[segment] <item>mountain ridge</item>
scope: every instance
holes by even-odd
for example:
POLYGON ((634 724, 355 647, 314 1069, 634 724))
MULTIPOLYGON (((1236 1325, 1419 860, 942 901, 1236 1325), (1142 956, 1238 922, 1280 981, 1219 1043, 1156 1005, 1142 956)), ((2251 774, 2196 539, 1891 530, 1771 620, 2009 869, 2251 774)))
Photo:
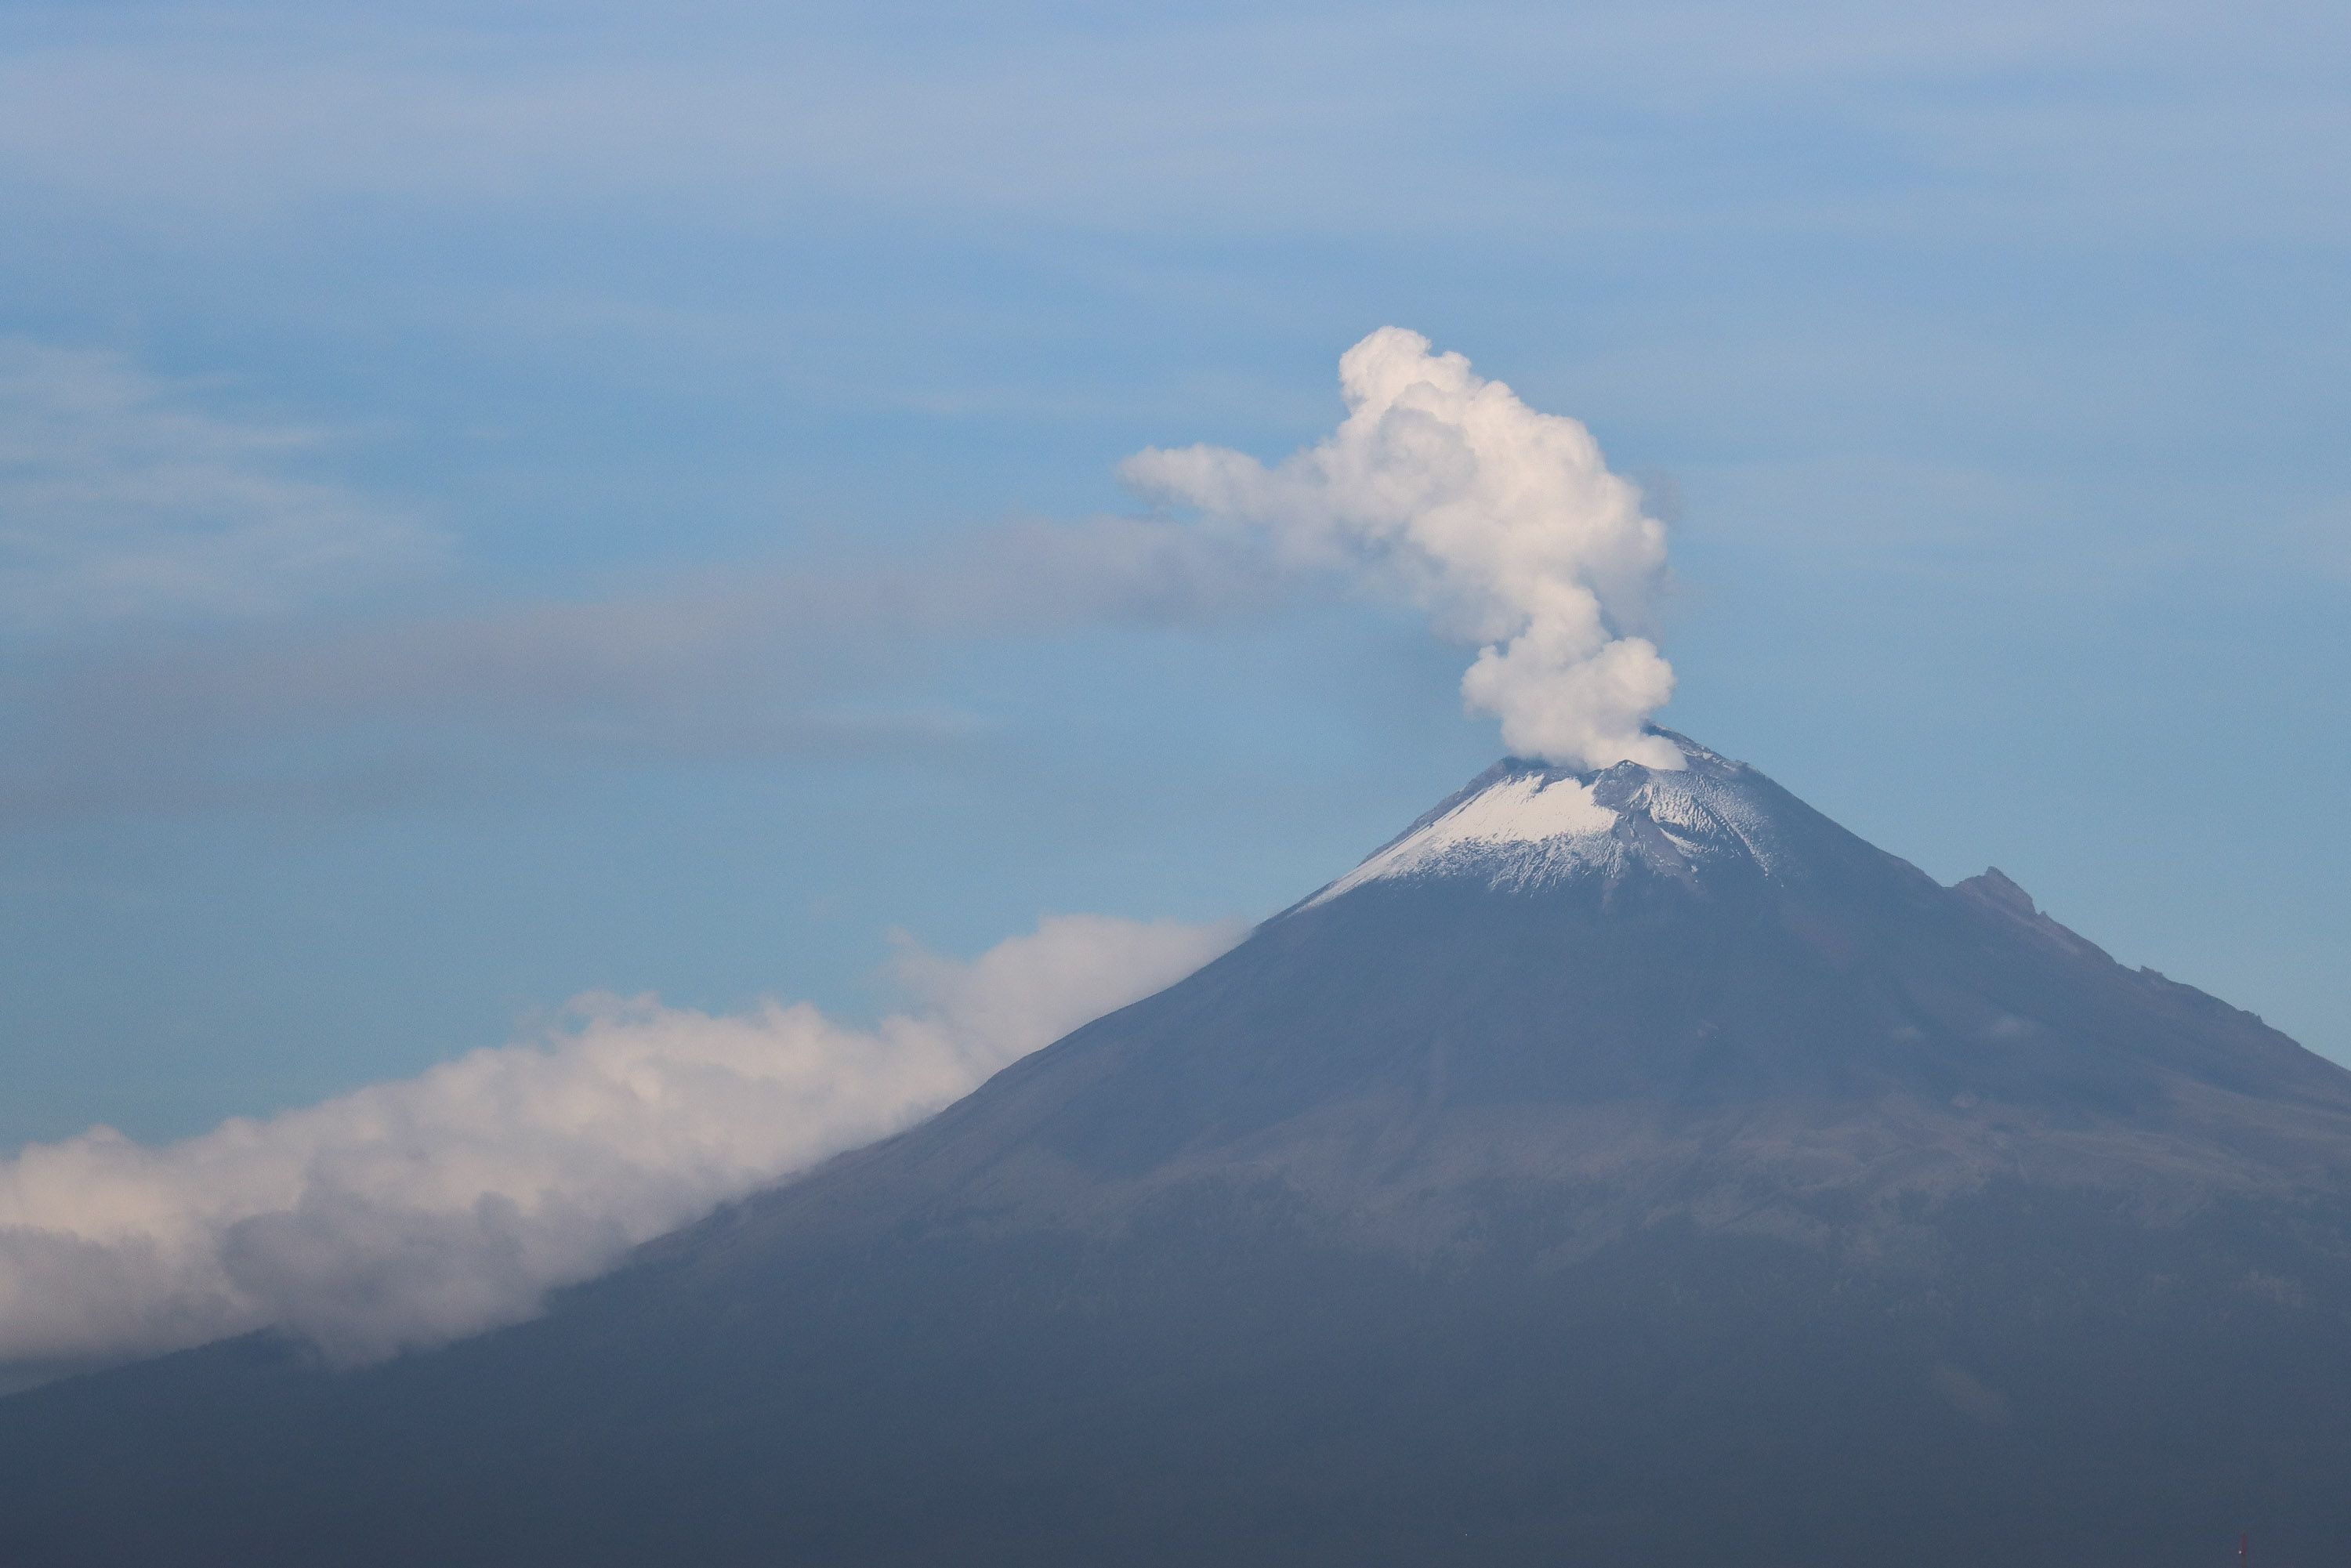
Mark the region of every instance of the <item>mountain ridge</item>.
MULTIPOLYGON (((1877 1082, 1859 1117, 1822 1084, 1708 1114, 1702 1051, 1664 1106, 1634 1112, 1638 1096, 1592 1092, 1570 1116, 1551 1098, 1536 1114, 1511 1095, 1445 1121, 1427 1103, 1458 1064, 1445 1051, 1352 1086, 1315 1081, 1320 1107, 1300 1126, 1264 1115, 1276 1044, 1190 1001, 1304 925, 1349 919, 1340 901, 1425 900, 1437 883, 1521 901, 1578 879, 1595 884, 1602 916, 1639 918, 1627 905, 1688 894, 1699 882, 1687 842, 1643 827, 1657 772, 1631 762, 1578 774, 1512 758, 1496 764, 1364 859, 1373 868, 1515 779, 1575 784, 1602 797, 1615 821, 1575 838, 1631 845, 1627 853, 1570 860, 1568 876, 1527 876, 1529 862, 1555 873, 1562 862, 1537 840, 1333 883, 1266 922, 1250 941, 1175 988, 1093 1023, 1012 1068, 947 1113, 749 1204, 797 1213, 828 1186, 912 1151, 922 1169, 964 1168, 947 1146, 971 1125, 983 1139, 1035 1138, 1041 1146, 971 1157, 971 1205, 1008 1214, 1028 1203, 1045 1224, 1118 1203, 1103 1178, 1164 1185, 1208 1177, 1295 1176, 1311 1208, 1383 1212, 1424 1251, 1440 1219, 1404 1220, 1394 1197, 1403 1171, 1429 1166, 1430 1186, 1446 1191, 1464 1180, 1549 1180, 1562 1212, 1580 1207, 1567 1186, 1687 1191, 1700 1155, 1731 1185, 1754 1179, 1754 1160, 1775 1145, 1809 1169, 1798 1191, 1886 1194, 1960 1187, 2016 1166, 2009 1143, 2027 1132, 2066 1179, 2126 1193, 2174 1211, 2210 1183, 2239 1190, 2342 1192, 2351 1180, 2344 1136, 2351 1124, 2351 1077, 2241 1011, 2189 987, 2124 969, 2100 948, 2034 908, 2029 895, 1996 870, 1949 888, 1813 813, 1758 772, 1663 731, 1687 751, 1692 778, 1729 775, 1746 790, 1776 798, 1775 846, 1724 888, 1721 863, 1698 897, 1726 896, 1750 921, 1758 883, 1769 883, 1796 945, 1839 964, 1856 960, 1855 936, 1808 911, 1802 890, 1860 871, 1882 899, 1940 910, 1936 936, 1954 946, 2008 938, 2037 958, 2099 985, 2106 1007, 2128 1006, 2142 1041, 2219 1027, 2231 1037, 2226 1058, 2178 1050, 2153 1061, 2126 1051, 2088 1051, 2062 1024, 1965 996, 1936 998, 1948 1012, 1978 1003, 1960 1037, 1974 1057, 1955 1072, 1936 1060, 1864 1063, 1877 1082), (1101 1078, 1149 1071, 1121 1058, 1135 1016, 1182 1009, 1147 1122, 1105 1139, 1117 1118, 1086 1107, 1101 1078), (1249 1101, 1244 1117, 1182 1104, 1210 1037, 1235 1041, 1220 1050, 1249 1101), (1278 1154, 1284 1126, 1304 1141, 1294 1158, 1278 1154), (1040 1193, 1012 1196, 1014 1163, 1040 1193), (2071 1044, 2075 1061, 2053 1066, 2051 1057, 2071 1044), (2239 1101, 2254 1092, 2263 1106, 2254 1116, 2239 1101), (2248 1079, 2248 1052, 2267 1070, 2248 1079)), ((1602 1238, 1657 1218, 1656 1204, 1613 1197, 1602 1238)), ((1876 1044, 1890 1057, 1927 1037, 1918 1023, 1894 1021, 1876 1044)), ((1687 1032, 1719 1043, 1724 1026, 1698 1017, 1687 1032)), ((1417 969, 1399 988, 1423 996, 1437 988, 1417 969)))
POLYGON ((1573 773, 1509 758, 1197 973, 1022 1059, 936 1117, 649 1244, 622 1271, 560 1294, 541 1321, 359 1372, 331 1372, 265 1336, 0 1400, 0 1557, 15 1563, 707 1563, 1541 1564, 1626 1557, 1669 1564, 2193 1564, 2252 1526, 2272 1564, 2334 1563, 2351 1546, 2351 1075, 2204 992, 2117 964, 1993 870, 1949 888, 1838 826, 1756 771, 1674 737, 1687 766, 1573 773))

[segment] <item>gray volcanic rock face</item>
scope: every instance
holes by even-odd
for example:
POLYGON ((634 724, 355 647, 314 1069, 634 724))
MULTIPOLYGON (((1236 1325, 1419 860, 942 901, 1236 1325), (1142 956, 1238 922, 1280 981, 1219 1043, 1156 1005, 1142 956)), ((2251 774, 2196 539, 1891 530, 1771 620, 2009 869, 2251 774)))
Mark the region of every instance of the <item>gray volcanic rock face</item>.
POLYGON ((266 1340, 222 1347, 0 1402, 0 1561, 1338 1563, 2207 1562, 2250 1527, 2273 1564, 2337 1560, 2350 1547, 2351 1076, 2202 992, 2116 965, 1994 870, 1949 889, 1840 829, 1750 768, 1674 736, 1687 766, 1576 774, 1507 760, 1201 972, 1019 1062, 934 1120, 655 1244, 623 1273, 569 1294, 544 1322, 356 1375, 328 1375, 266 1340))
POLYGON ((1628 763, 1583 776, 1506 761, 1201 973, 1030 1058, 934 1123, 757 1207, 786 1226, 853 1188, 879 1223, 941 1203, 987 1215, 987 1225, 1114 1229, 1135 1207, 1192 1182, 1273 1183, 1350 1243, 1426 1255, 1476 1250, 1491 1232, 1479 1207, 1502 1189, 1543 1210, 1571 1252, 1677 1213, 1704 1227, 1894 1246, 1877 1233, 1921 1226, 1917 1203, 2013 1178, 2100 1190, 2155 1215, 2188 1212, 2215 1191, 2340 1194, 2351 1164, 2351 1077, 2238 1011, 2148 973, 2131 973, 2044 915, 1996 871, 1949 890, 1846 833, 1753 771, 1677 737, 1691 766, 1671 773, 1628 763))

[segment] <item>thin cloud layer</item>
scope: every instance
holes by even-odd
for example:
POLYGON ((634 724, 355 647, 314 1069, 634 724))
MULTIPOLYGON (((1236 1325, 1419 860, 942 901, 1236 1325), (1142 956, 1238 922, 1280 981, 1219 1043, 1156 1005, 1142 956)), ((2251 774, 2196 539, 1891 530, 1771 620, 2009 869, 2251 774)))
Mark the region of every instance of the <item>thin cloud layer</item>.
POLYGON ((292 473, 291 459, 319 438, 312 432, 238 423, 183 406, 172 387, 113 353, 0 340, 0 631, 82 630, 140 619, 235 616, 284 610, 324 590, 431 561, 441 545, 430 532, 374 500, 292 473))
POLYGON ((1089 628, 1202 626, 1270 615, 1303 585, 1252 540, 1159 519, 1103 517, 1071 523, 1011 522, 907 561, 856 561, 818 569, 731 571, 658 592, 597 601, 522 603, 463 616, 391 618, 340 626, 303 620, 78 653, 0 685, 0 712, 21 743, 0 758, 0 825, 107 814, 368 808, 453 791, 548 757, 622 766, 775 756, 893 756, 965 742, 985 721, 923 695, 919 679, 950 648, 981 640, 1045 637, 1089 628))
POLYGON ((57 1144, 31 1145, 0 1168, 0 1363, 59 1365, 158 1353, 275 1324, 306 1336, 338 1362, 360 1362, 517 1321, 536 1312, 547 1291, 611 1268, 629 1248, 833 1154, 903 1129, 1076 1025, 1169 985, 1239 939, 1240 922, 1199 925, 1057 915, 965 965, 908 948, 899 972, 923 1005, 864 1030, 840 1025, 807 1004, 770 1003, 728 1017, 600 994, 576 1000, 570 1027, 264 1121, 235 1118, 208 1134, 162 1148, 144 1147, 103 1126, 57 1144))
POLYGON ((2121 221, 2169 233, 2209 234, 2216 201, 2239 232, 2340 235, 2330 181, 2343 139, 2329 62, 2341 52, 2339 7, 2273 6, 2257 30, 2211 5, 2029 5, 2006 0, 1975 7, 1880 9, 1813 3, 1751 12, 1706 3, 1539 13, 1520 4, 1093 16, 1083 28, 932 15, 915 47, 892 8, 683 6, 646 15, 569 7, 557 47, 541 15, 496 5, 448 15, 263 4, 232 32, 193 5, 143 5, 136 28, 109 14, 35 28, 0 63, 0 169, 36 199, 64 191, 131 224, 187 223, 193 212, 240 227, 334 200, 395 201, 409 214, 457 207, 557 212, 648 199, 724 214, 725 225, 805 224, 808 198, 846 192, 883 209, 1113 226, 1147 234, 1273 231, 1361 240, 1411 232, 1454 240, 1505 211, 1516 235, 1601 236, 1703 205, 1809 226, 1886 225, 1970 236, 2002 220, 2087 235, 2121 221), (1783 176, 1687 189, 1674 178, 1672 126, 1698 106, 1777 149, 1790 126, 1835 126, 1848 147, 1898 147, 1911 180, 1878 178, 1825 199, 1783 176), (1496 129, 1564 121, 1591 139, 1556 168, 1496 129), (1418 95, 1441 79, 1476 80, 1483 110, 1431 121, 1418 95), (2142 90, 2083 93, 2119 69, 2142 90))
POLYGON ((1358 568, 1429 609, 1438 632, 1482 646, 1461 687, 1468 708, 1500 718, 1504 741, 1515 753, 1583 768, 1629 759, 1668 769, 1683 765, 1676 749, 1641 727, 1672 695, 1673 673, 1652 642, 1632 631, 1646 624, 1667 568, 1664 525, 1643 513, 1638 487, 1607 470, 1596 442, 1580 422, 1529 409, 1506 384, 1478 377, 1460 353, 1434 354, 1426 337, 1392 326, 1374 331, 1342 356, 1339 376, 1349 415, 1332 437, 1271 468, 1228 448, 1147 449, 1122 465, 1122 476, 1144 495, 1199 507, 1209 517, 1267 529, 1281 556, 1320 566, 1358 568))

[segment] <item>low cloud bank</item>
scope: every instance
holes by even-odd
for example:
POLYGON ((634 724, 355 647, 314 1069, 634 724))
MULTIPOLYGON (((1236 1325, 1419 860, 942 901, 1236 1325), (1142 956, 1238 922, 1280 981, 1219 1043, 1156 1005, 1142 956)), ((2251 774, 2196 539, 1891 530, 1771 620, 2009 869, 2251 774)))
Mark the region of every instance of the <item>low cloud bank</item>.
POLYGON ((537 1311, 547 1291, 609 1269, 632 1246, 830 1155, 903 1129, 1068 1030, 1172 983, 1239 940, 1241 922, 1200 925, 1055 915, 966 965, 906 948, 897 967, 921 1005, 864 1031, 833 1022, 810 1005, 772 1002, 726 1017, 601 994, 577 999, 569 1023, 542 1040, 479 1051, 407 1081, 381 1084, 264 1121, 241 1118, 169 1147, 146 1148, 103 1126, 63 1142, 29 1146, 0 1167, 0 1364, 65 1364, 158 1353, 275 1324, 305 1335, 338 1362, 360 1362, 521 1320, 537 1311))
POLYGON ((1229 448, 1146 449, 1124 463, 1121 475, 1142 494, 1200 508, 1207 519, 1265 530, 1281 559, 1357 570, 1427 608, 1438 632, 1481 647, 1461 686, 1468 708, 1498 716, 1513 753, 1583 768, 1630 759, 1666 769, 1682 767, 1679 751, 1642 727, 1672 695, 1674 674, 1642 630, 1667 573, 1664 525, 1643 512, 1639 488, 1606 468, 1596 441, 1579 421, 1531 410, 1506 384, 1477 376, 1460 353, 1434 354, 1427 338, 1393 326, 1372 333, 1341 357, 1340 380, 1349 414, 1331 437, 1271 468, 1229 448))

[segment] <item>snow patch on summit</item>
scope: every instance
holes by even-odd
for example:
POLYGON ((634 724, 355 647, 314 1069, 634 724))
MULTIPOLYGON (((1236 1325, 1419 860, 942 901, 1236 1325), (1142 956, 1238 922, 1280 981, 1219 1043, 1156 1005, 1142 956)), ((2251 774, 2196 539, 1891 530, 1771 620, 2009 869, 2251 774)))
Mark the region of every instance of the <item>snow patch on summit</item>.
POLYGON ((1520 891, 1594 873, 1612 880, 1642 867, 1685 881, 1705 880, 1738 863, 1777 878, 1790 867, 1790 856, 1766 780, 1753 770, 1667 731, 1656 731, 1680 749, 1687 766, 1669 771, 1628 762, 1579 775, 1521 761, 1506 762, 1301 906, 1312 908, 1372 882, 1395 878, 1472 877, 1496 888, 1520 891))
POLYGON ((1583 842, 1603 854, 1611 847, 1618 813, 1596 802, 1592 785, 1574 778, 1527 773, 1505 779, 1454 808, 1439 819, 1373 856, 1310 902, 1318 904, 1376 878, 1448 873, 1489 861, 1502 845, 1544 846, 1552 852, 1540 856, 1547 872, 1552 860, 1584 860, 1574 846, 1583 842))
POLYGON ((1429 858, 1460 843, 1539 842, 1561 837, 1605 834, 1616 824, 1617 813, 1595 802, 1592 787, 1573 778, 1548 779, 1532 774, 1504 780, 1469 800, 1379 859, 1397 861, 1391 871, 1406 870, 1406 862, 1429 858))
POLYGON ((1777 873, 1786 858, 1776 822, 1753 789, 1751 771, 1730 763, 1714 768, 1695 767, 1683 775, 1652 773, 1635 798, 1643 811, 1693 864, 1729 854, 1751 859, 1768 873, 1777 873))

